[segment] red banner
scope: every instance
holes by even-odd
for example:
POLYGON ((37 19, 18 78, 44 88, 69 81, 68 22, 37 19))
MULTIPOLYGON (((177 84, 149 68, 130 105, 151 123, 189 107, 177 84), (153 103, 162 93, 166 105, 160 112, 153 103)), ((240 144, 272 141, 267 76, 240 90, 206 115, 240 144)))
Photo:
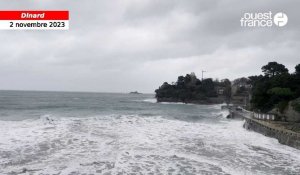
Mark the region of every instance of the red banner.
POLYGON ((69 11, 0 11, 0 20, 69 20, 69 11))

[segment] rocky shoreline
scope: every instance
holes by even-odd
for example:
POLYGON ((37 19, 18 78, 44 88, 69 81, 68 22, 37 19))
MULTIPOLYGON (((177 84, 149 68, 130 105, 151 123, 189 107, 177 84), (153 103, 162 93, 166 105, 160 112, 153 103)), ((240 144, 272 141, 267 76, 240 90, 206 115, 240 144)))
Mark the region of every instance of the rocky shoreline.
POLYGON ((216 97, 214 98, 208 98, 204 100, 191 100, 185 99, 187 100, 181 100, 177 98, 157 98, 157 102, 173 102, 178 103, 178 102, 182 103, 199 104, 206 105, 221 104, 225 102, 225 99, 224 98, 216 97))

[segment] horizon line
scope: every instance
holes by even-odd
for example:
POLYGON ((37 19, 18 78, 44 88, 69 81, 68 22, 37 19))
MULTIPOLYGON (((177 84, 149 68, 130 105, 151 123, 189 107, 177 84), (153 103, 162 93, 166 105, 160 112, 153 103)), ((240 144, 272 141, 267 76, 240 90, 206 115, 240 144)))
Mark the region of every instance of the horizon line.
MULTIPOLYGON (((127 92, 108 92, 102 91, 104 92, 96 91, 80 91, 64 90, 28 90, 12 89, 0 89, 0 91, 18 91, 23 92, 21 91, 26 92, 60 92, 75 93, 105 93, 110 94, 108 93, 113 94, 128 94, 133 91, 127 92)), ((145 92, 141 92, 139 93, 146 94, 155 94, 153 93, 145 92)))

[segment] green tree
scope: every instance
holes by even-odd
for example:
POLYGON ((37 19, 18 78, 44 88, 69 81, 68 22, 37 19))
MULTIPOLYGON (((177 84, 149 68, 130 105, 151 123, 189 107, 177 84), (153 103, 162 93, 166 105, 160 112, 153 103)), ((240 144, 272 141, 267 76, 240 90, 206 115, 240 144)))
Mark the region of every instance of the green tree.
POLYGON ((259 80, 265 78, 261 75, 257 76, 256 74, 255 76, 251 76, 247 77, 249 78, 249 82, 252 86, 256 85, 254 84, 259 81, 259 80))
POLYGON ((184 82, 186 85, 190 83, 192 79, 190 75, 189 74, 186 74, 185 78, 184 76, 184 82))
POLYGON ((229 79, 224 79, 220 81, 223 83, 224 89, 224 94, 226 98, 226 102, 229 103, 231 98, 231 83, 229 79))
POLYGON ((290 88, 283 88, 279 87, 275 87, 271 89, 269 89, 267 93, 270 94, 281 96, 287 97, 288 96, 292 96, 293 94, 293 93, 290 88))
MULTIPOLYGON (((190 73, 192 74, 188 74, 185 76, 179 76, 176 83, 172 83, 171 85, 166 82, 163 83, 159 88, 155 90, 156 94, 156 97, 158 101, 171 101, 175 102, 177 101, 186 102, 201 100, 199 101, 205 100, 209 97, 215 97, 218 95, 215 86, 215 81, 214 83, 212 79, 205 79, 203 82, 198 79, 195 75, 196 74, 190 73)), ((231 81, 227 80, 225 82, 221 82, 230 87, 230 82, 231 81)), ((228 92, 230 91, 229 89, 228 92)))
POLYGON ((297 66, 296 64, 295 71, 296 75, 300 75, 300 64, 298 64, 297 66))
POLYGON ((184 84, 185 77, 183 76, 179 76, 176 83, 178 86, 183 86, 184 84))
POLYGON ((294 99, 299 98, 300 94, 300 77, 299 75, 300 67, 298 64, 295 68, 297 73, 293 74, 289 74, 287 70, 284 65, 275 62, 271 62, 261 68, 265 74, 265 76, 259 75, 261 76, 253 76, 249 77, 252 88, 252 98, 251 102, 254 109, 258 109, 266 112, 276 107, 283 111, 288 103, 290 101, 294 99))
POLYGON ((288 69, 286 68, 285 67, 285 66, 276 62, 269 62, 268 64, 262 67, 262 72, 264 72, 266 76, 271 77, 275 76, 276 75, 287 73, 288 73, 288 69))

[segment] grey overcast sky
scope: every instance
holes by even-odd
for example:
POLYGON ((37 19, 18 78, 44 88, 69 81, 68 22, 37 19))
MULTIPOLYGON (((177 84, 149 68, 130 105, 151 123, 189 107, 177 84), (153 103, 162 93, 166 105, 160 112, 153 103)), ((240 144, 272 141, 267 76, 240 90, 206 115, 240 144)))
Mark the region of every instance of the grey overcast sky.
POLYGON ((196 0, 78 0, 0 0, 0 10, 70 10, 70 31, 0 31, 0 89, 21 90, 49 90, 72 91, 125 92, 136 90, 143 92, 152 92, 165 81, 171 82, 176 80, 178 75, 184 75, 191 72, 195 72, 197 76, 201 77, 201 70, 206 70, 205 77, 234 79, 243 76, 261 74, 261 67, 271 60, 284 64, 292 73, 296 64, 300 63, 300 0, 294 0, 196 0), (270 12, 274 13, 281 12, 286 13, 289 19, 288 24, 283 27, 259 28, 244 28, 240 26, 240 19, 245 12, 270 12))

